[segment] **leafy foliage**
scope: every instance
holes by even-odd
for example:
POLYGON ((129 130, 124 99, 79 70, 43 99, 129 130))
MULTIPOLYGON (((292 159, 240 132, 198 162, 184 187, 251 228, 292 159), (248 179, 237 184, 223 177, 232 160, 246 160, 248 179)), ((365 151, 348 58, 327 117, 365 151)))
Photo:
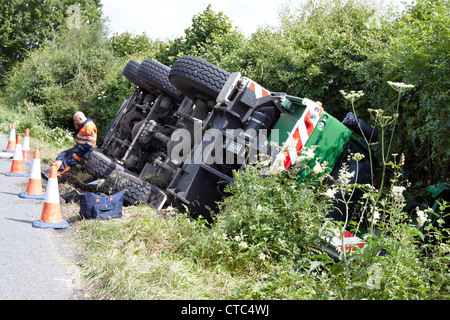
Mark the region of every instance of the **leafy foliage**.
POLYGON ((147 57, 152 57, 159 52, 160 48, 158 47, 166 45, 161 41, 154 41, 151 39, 144 33, 141 35, 135 35, 128 32, 125 32, 120 34, 116 33, 108 38, 108 43, 114 53, 114 56, 119 57, 125 57, 129 55, 133 55, 141 52, 145 52, 147 57))
POLYGON ((80 9, 80 22, 89 23, 94 23, 100 21, 101 17, 101 7, 100 0, 65 0, 61 1, 53 0, 43 0, 33 1, 18 0, 14 1, 2 1, 0 5, 0 77, 2 77, 4 72, 9 70, 16 62, 21 61, 27 56, 29 52, 38 48, 43 42, 53 39, 57 31, 66 24, 67 18, 71 13, 68 9, 70 5, 77 5, 80 9))
MULTIPOLYGON (((99 138, 105 132, 118 109, 121 102, 128 98, 134 87, 122 74, 123 69, 131 56, 117 57, 106 40, 102 24, 82 25, 81 29, 63 29, 54 40, 45 42, 40 48, 30 53, 29 57, 23 62, 13 67, 6 77, 5 100, 9 106, 25 111, 30 108, 41 108, 43 123, 50 127, 59 127, 73 131, 72 114, 78 110, 84 111, 88 117, 92 118, 99 128, 99 138)), ((143 59, 142 55, 138 58, 143 59)))
POLYGON ((7 77, 7 86, 5 90, 5 95, 9 104, 13 106, 24 105, 25 101, 42 107, 45 123, 51 126, 59 126, 71 129, 71 116, 78 109, 82 109, 82 103, 91 96, 96 94, 96 84, 107 76, 110 68, 108 61, 112 58, 112 54, 105 48, 101 24, 94 27, 83 26, 79 29, 67 29, 56 37, 54 41, 45 42, 40 48, 32 52, 28 59, 14 67, 7 77))
MULTIPOLYGON (((388 80, 401 81, 414 84, 417 88, 400 110, 400 131, 395 142, 395 148, 401 148, 405 153, 409 162, 410 171, 422 177, 421 182, 426 185, 441 180, 445 180, 449 173, 450 145, 448 134, 450 129, 449 106, 449 87, 450 61, 447 56, 450 49, 449 37, 450 33, 450 6, 448 1, 424 1, 420 0, 391 26, 391 37, 388 45, 383 48, 381 56, 375 56, 372 60, 383 68, 383 79, 388 80)), ((386 101, 386 97, 391 97, 384 87, 377 86, 366 90, 380 89, 378 93, 370 96, 371 105, 386 106, 386 110, 392 110, 393 106, 386 101)), ((367 74, 373 75, 373 71, 367 74)))
POLYGON ((232 29, 232 25, 228 17, 222 12, 217 13, 213 11, 211 5, 208 5, 206 9, 201 13, 196 15, 192 18, 192 25, 185 30, 185 36, 181 37, 169 42, 166 48, 157 55, 157 59, 161 62, 169 66, 179 57, 183 55, 191 55, 198 56, 205 59, 210 58, 208 61, 219 64, 223 55, 237 48, 244 37, 237 31, 232 29))

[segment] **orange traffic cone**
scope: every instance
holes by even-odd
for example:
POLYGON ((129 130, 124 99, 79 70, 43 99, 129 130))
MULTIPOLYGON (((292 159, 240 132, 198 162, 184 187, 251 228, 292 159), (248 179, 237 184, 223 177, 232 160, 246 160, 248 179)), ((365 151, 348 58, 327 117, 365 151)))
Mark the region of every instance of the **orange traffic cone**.
POLYGON ((20 135, 18 133, 17 137, 14 155, 10 171, 9 173, 6 173, 6 176, 28 176, 28 173, 25 173, 24 168, 23 160, 22 139, 20 135))
POLYGON ((7 148, 2 151, 7 152, 9 152, 14 153, 15 151, 16 140, 15 129, 15 124, 13 121, 11 125, 9 140, 8 143, 7 148))
POLYGON ((30 141, 29 128, 27 128, 24 137, 23 144, 22 149, 23 147, 23 162, 29 164, 33 163, 32 162, 30 155, 30 141))
POLYGON ((42 188, 41 175, 40 156, 39 147, 36 147, 34 154, 30 173, 30 177, 26 191, 19 194, 19 198, 34 199, 45 199, 45 195, 42 188))
POLYGON ((54 163, 52 163, 49 177, 47 187, 46 193, 45 200, 40 220, 35 220, 32 225, 38 228, 55 228, 57 229, 68 228, 69 226, 68 222, 62 219, 60 208, 57 172, 56 167, 54 163))

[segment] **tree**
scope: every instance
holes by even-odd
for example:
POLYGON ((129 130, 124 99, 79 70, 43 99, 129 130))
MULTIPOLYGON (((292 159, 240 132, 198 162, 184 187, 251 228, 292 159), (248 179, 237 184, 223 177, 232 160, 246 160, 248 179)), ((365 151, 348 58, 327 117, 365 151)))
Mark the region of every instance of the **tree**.
MULTIPOLYGON (((24 0, 7 0, 0 3, 0 80, 4 77, 4 73, 9 70, 17 61, 22 61, 29 51, 36 49, 46 40, 51 39, 61 26, 66 25, 68 18, 76 18, 75 22, 86 23, 93 23, 101 19, 101 0, 36 0, 32 1, 24 0)), ((71 27, 77 27, 73 23, 71 27)))
POLYGON ((118 57, 123 57, 141 52, 145 52, 150 56, 147 58, 153 57, 160 49, 164 44, 161 40, 153 40, 148 37, 145 32, 141 35, 135 35, 129 32, 125 32, 123 33, 114 33, 108 40, 109 45, 114 52, 114 55, 118 57))
MULTIPOLYGON (((203 55, 198 53, 204 53, 209 51, 207 48, 215 45, 232 32, 232 24, 228 17, 222 12, 217 13, 213 10, 210 3, 205 10, 192 18, 192 25, 185 29, 185 36, 176 39, 168 45, 167 49, 158 55, 158 59, 163 63, 170 66, 180 55, 192 55, 201 56, 203 55)), ((238 39, 239 35, 235 35, 238 39)), ((210 61, 214 63, 218 61, 210 61)))

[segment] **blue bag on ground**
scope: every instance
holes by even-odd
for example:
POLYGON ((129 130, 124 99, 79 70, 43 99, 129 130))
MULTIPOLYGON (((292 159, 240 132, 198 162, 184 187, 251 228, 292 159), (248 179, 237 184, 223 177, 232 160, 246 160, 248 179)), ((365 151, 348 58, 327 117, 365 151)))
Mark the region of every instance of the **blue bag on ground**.
POLYGON ((79 194, 80 202, 80 214, 82 218, 87 219, 97 219, 122 218, 122 208, 125 190, 123 190, 109 196, 104 194, 87 193, 83 193, 79 194))

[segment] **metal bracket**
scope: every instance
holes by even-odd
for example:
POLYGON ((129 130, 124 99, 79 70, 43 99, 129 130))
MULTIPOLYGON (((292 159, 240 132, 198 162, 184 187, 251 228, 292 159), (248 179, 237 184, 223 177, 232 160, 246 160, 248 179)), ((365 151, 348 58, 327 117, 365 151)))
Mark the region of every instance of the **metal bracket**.
POLYGON ((217 103, 222 103, 229 102, 228 97, 231 93, 234 88, 241 77, 241 73, 239 72, 234 72, 232 73, 231 73, 226 82, 224 86, 218 96, 216 100, 217 103))

